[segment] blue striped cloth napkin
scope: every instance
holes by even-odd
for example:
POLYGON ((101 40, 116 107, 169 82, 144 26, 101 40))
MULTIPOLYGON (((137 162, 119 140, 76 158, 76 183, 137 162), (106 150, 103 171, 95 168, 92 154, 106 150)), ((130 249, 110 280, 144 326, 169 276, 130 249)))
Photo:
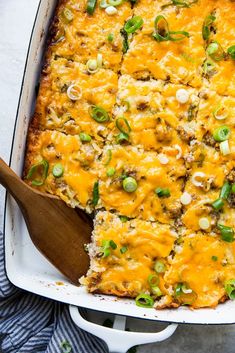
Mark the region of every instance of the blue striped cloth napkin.
POLYGON ((0 232, 0 345, 2 353, 105 353, 107 350, 105 343, 94 336, 78 328, 71 319, 68 310, 68 306, 27 292, 14 287, 8 280, 5 272, 4 257, 4 247, 3 236, 0 232))

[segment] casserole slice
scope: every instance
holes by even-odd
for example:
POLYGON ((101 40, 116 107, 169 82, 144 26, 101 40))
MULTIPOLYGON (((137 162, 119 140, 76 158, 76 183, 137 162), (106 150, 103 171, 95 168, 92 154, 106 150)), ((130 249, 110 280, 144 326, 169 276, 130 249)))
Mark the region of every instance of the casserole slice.
MULTIPOLYGON (((88 247, 91 260, 91 264, 90 269, 85 279, 83 278, 81 282, 87 284, 89 291, 95 293, 100 293, 111 294, 120 296, 135 297, 141 292, 150 293, 151 287, 148 281, 149 276, 156 274, 154 267, 157 260, 161 260, 164 270, 168 267, 167 256, 171 253, 174 243, 177 238, 177 233, 168 225, 164 225, 154 222, 148 222, 138 219, 130 219, 123 217, 119 217, 115 214, 106 211, 104 212, 98 212, 95 218, 92 242, 88 247)), ((162 272, 159 276, 159 289, 164 292, 164 286, 165 284, 162 272)))
POLYGON ((97 160, 101 152, 98 146, 95 142, 89 143, 82 143, 78 136, 66 135, 60 132, 54 131, 44 131, 30 130, 27 143, 28 149, 25 162, 25 181, 39 190, 43 192, 47 192, 58 196, 68 204, 73 207, 79 207, 84 209, 89 213, 94 209, 93 196, 94 186, 98 178, 97 171, 97 160))

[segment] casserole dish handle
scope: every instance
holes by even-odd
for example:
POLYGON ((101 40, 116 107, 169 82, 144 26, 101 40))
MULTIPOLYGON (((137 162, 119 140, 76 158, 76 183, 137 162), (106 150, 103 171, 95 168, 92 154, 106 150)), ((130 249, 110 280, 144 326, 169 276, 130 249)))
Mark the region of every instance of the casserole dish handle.
POLYGON ((109 353, 126 353, 128 349, 132 347, 137 345, 156 342, 160 342, 167 339, 174 333, 178 325, 176 324, 170 324, 163 330, 159 332, 153 333, 135 332, 125 331, 126 321, 126 317, 117 315, 115 317, 113 328, 105 327, 95 323, 90 322, 83 318, 79 311, 78 307, 71 305, 69 308, 71 317, 76 325, 86 331, 100 338, 105 341, 109 349, 109 353))

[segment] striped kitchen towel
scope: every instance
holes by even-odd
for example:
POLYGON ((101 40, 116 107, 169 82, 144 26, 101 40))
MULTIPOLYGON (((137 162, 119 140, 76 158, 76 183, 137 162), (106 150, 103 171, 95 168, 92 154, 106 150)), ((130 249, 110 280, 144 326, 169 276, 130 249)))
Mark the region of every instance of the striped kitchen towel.
POLYGON ((72 322, 68 310, 68 306, 18 289, 11 284, 7 278, 5 271, 4 258, 4 247, 3 236, 0 232, 0 345, 2 353, 106 353, 107 349, 104 342, 80 329, 72 322))

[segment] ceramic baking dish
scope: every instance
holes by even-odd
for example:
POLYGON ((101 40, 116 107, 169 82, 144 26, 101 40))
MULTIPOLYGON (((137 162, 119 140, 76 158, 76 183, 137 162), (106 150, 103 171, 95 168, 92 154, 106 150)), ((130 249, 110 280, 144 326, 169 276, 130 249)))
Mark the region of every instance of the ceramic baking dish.
MULTIPOLYGON (((11 282, 22 289, 59 301, 64 302, 71 305, 70 309, 72 317, 79 326, 106 340, 112 352, 124 352, 131 346, 137 344, 163 340, 170 336, 175 330, 178 323, 207 324, 230 324, 235 323, 235 302, 229 301, 220 305, 215 309, 205 309, 191 310, 185 307, 181 307, 177 309, 166 309, 162 310, 146 309, 136 306, 133 300, 97 295, 88 294, 84 288, 73 285, 56 270, 37 250, 33 245, 30 239, 20 211, 12 198, 8 196, 6 200, 5 217, 5 245, 6 271, 11 282), (161 332, 155 333, 135 333, 119 331, 124 329, 126 316, 171 323, 175 323, 170 325, 161 332), (114 326, 115 330, 92 324, 82 318, 77 307, 81 307, 117 314, 114 326), (63 281, 63 285, 57 284, 63 281)), ((41 0, 38 8, 30 43, 19 102, 15 127, 10 164, 17 174, 21 175, 23 166, 26 138, 29 121, 34 109, 35 98, 35 88, 38 84, 46 36, 49 24, 53 15, 57 0, 41 0)))

